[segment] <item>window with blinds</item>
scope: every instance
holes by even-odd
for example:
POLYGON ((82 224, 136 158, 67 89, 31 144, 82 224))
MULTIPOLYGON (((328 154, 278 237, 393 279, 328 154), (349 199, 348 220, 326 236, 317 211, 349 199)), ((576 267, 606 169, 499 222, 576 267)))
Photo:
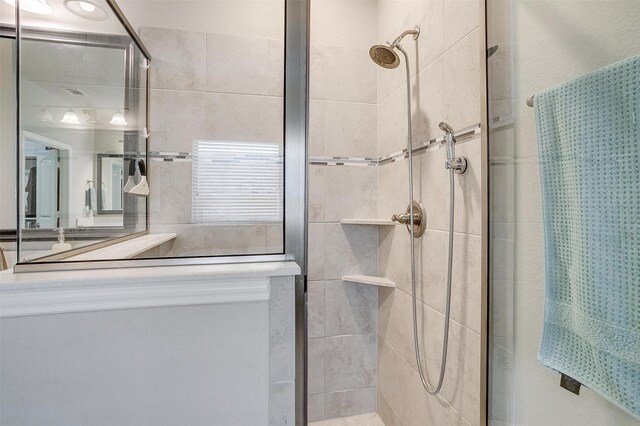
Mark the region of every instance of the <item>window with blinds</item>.
POLYGON ((193 145, 192 218, 194 223, 270 223, 283 221, 283 157, 282 148, 279 144, 269 143, 197 140, 193 145))

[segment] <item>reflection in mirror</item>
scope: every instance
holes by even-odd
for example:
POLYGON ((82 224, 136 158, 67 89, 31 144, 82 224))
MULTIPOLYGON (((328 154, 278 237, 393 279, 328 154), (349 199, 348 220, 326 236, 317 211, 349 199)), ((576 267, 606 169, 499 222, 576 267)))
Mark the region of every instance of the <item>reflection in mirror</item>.
MULTIPOLYGON (((90 247, 147 231, 147 200, 123 195, 123 169, 130 159, 147 159, 146 132, 147 75, 146 60, 129 35, 117 31, 100 33, 73 26, 65 30, 53 30, 39 23, 33 26, 23 26, 19 42, 20 55, 9 49, 0 49, 2 64, 12 64, 14 86, 17 77, 20 90, 18 144, 11 138, 2 138, 2 146, 11 152, 10 147, 18 145, 19 161, 10 166, 14 170, 7 175, 9 181, 19 180, 15 186, 17 206, 2 205, 2 241, 18 241, 10 247, 17 251, 15 258, 18 262, 36 261, 58 261, 86 250, 90 247), (15 217, 16 207, 18 211, 18 229, 4 218, 15 217), (58 241, 62 234, 65 242, 61 251, 58 241)), ((15 30, 0 26, 6 40, 15 43, 15 30)), ((120 22, 112 15, 110 19, 120 22)))
POLYGON ((25 131, 23 143, 23 168, 25 185, 23 198, 24 206, 24 220, 23 227, 28 229, 39 228, 51 229, 61 227, 68 227, 69 197, 69 162, 72 150, 69 145, 25 131))
POLYGON ((115 154, 97 154, 97 174, 98 179, 96 180, 97 214, 122 214, 122 201, 123 195, 122 191, 123 185, 123 156, 115 154))
POLYGON ((65 227, 67 235, 73 235, 73 228, 119 228, 123 232, 122 167, 125 134, 137 124, 137 118, 127 106, 130 89, 126 63, 130 55, 130 42, 120 36, 103 35, 88 43, 85 35, 80 35, 84 43, 52 43, 49 35, 33 33, 33 37, 22 39, 21 99, 24 163, 24 195, 25 213, 23 229, 50 229, 65 227), (44 59, 49 57, 46 53, 54 53, 53 59, 44 59), (37 167, 27 165, 37 160, 37 167))

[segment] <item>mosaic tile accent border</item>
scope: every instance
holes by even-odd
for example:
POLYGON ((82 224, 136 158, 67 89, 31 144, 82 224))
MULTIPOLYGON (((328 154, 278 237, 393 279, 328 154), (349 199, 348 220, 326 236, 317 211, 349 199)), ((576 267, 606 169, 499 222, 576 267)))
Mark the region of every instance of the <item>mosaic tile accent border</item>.
MULTIPOLYGON (((379 158, 356 157, 314 156, 309 157, 308 165, 343 166, 372 167, 380 166, 408 158, 407 148, 379 158)), ((192 154, 185 152, 174 152, 150 151, 149 156, 150 160, 154 161, 171 162, 192 162, 192 154)), ((419 155, 444 147, 446 137, 442 136, 426 142, 413 149, 413 155, 419 155)), ((455 133, 456 144, 464 143, 474 139, 481 134, 480 123, 455 133)))
POLYGON ((370 158, 348 157, 333 157, 317 156, 309 157, 308 165, 316 165, 339 166, 363 166, 365 167, 370 166, 377 167, 379 163, 378 159, 370 158))
POLYGON ((150 160, 154 161, 171 162, 192 162, 192 154, 185 152, 166 152, 150 151, 149 156, 150 160))
MULTIPOLYGON (((408 152, 406 148, 402 150, 392 153, 386 156, 375 159, 371 158, 315 156, 309 158, 309 165, 346 166, 380 166, 408 158, 408 152)), ((413 156, 418 155, 438 149, 444 146, 445 142, 445 135, 426 142, 413 149, 413 156)), ((456 133, 456 144, 464 143, 472 140, 481 134, 480 123, 456 133)))

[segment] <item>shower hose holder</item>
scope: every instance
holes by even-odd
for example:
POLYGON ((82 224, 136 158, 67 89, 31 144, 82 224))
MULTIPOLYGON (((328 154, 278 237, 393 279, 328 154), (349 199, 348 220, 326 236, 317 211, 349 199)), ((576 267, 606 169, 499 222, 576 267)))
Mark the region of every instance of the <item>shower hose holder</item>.
POLYGON ((449 170, 451 169, 457 174, 464 174, 467 168, 467 160, 463 157, 457 157, 452 159, 445 162, 445 168, 449 170))

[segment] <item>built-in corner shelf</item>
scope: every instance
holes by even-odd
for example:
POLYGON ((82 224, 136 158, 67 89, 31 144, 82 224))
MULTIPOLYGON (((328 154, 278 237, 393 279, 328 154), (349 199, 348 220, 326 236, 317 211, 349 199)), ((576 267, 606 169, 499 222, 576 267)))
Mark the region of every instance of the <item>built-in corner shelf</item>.
POLYGON ((342 280, 345 281, 357 283, 377 286, 382 287, 386 287, 395 288, 395 282, 385 278, 372 276, 358 275, 349 275, 347 276, 342 276, 342 280))
POLYGON ((397 224, 391 220, 379 219, 343 219, 339 222, 342 224, 357 225, 365 225, 386 226, 394 226, 397 224))

